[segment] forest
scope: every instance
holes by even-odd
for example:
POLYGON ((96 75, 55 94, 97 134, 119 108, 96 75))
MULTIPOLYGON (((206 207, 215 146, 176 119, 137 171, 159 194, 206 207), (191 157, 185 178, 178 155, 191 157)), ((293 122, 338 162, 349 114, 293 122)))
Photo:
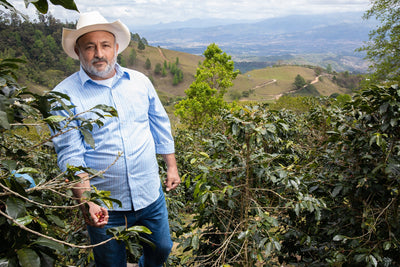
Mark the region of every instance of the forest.
MULTIPOLYGON (((362 48, 373 65, 373 72, 352 95, 337 95, 333 97, 284 96, 272 103, 255 103, 226 102, 224 96, 238 75, 231 58, 215 44, 210 44, 204 52, 204 60, 197 68, 194 81, 185 92, 186 96, 174 105, 173 130, 178 164, 182 182, 176 191, 166 193, 174 248, 166 266, 398 266, 400 262, 399 192, 400 184, 400 102, 398 51, 392 47, 399 47, 398 17, 400 13, 400 1, 371 0, 370 8, 365 14, 366 18, 377 18, 382 25, 371 33, 369 42, 362 48)), ((21 42, 17 49, 3 49, 0 57, 0 232, 4 241, 0 245, 0 265, 13 266, 93 266, 93 256, 78 203, 70 190, 82 179, 75 175, 78 171, 88 172, 92 177, 101 176, 103 170, 94 170, 71 165, 65 173, 58 169, 48 127, 69 132, 68 122, 79 120, 82 137, 89 144, 94 143, 89 132, 94 125, 101 127, 102 121, 118 114, 114 108, 101 105, 86 111, 93 114, 90 120, 72 115, 68 117, 52 116, 50 112, 54 103, 59 103, 67 112, 72 108, 67 105, 68 95, 51 92, 40 93, 29 90, 29 79, 52 86, 66 73, 71 73, 77 69, 76 63, 67 59, 53 35, 61 31, 61 24, 51 16, 39 16, 43 28, 39 31, 29 31, 29 26, 17 18, 1 13, 1 48, 11 47, 12 42, 21 42), (41 72, 50 71, 54 74, 34 76, 41 72)), ((141 252, 141 234, 149 231, 144 226, 112 228, 113 238, 125 242, 130 262, 136 262, 141 252)), ((87 200, 110 205, 115 201, 109 192, 94 189, 85 195, 87 200)), ((58 4, 68 9, 77 10, 74 0, 52 0, 50 4, 58 4)), ((45 14, 50 3, 44 0, 33 3, 40 13, 45 14)), ((165 178, 166 168, 160 159, 161 179, 165 178)), ((0 1, 1 5, 14 10, 8 2, 0 1)))

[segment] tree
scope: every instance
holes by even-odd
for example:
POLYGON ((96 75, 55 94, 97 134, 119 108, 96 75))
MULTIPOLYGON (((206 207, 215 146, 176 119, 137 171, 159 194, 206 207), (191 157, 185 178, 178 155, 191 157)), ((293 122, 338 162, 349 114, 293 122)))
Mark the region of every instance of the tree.
POLYGON ((132 48, 129 55, 128 59, 128 63, 130 66, 134 65, 136 58, 136 50, 132 48))
POLYGON ((218 114, 220 109, 227 105, 223 98, 228 88, 233 86, 233 81, 239 73, 234 70, 234 63, 229 56, 220 49, 215 43, 209 45, 203 54, 205 56, 205 60, 199 65, 195 76, 195 80, 185 92, 186 94, 186 98, 177 104, 175 114, 179 116, 183 121, 193 126, 203 123, 208 119, 218 114))
POLYGON ((118 54, 117 58, 117 62, 123 67, 127 67, 126 61, 123 55, 122 54, 118 54))
POLYGON ((162 73, 162 68, 161 63, 157 63, 154 70, 154 73, 158 75, 162 73))
POLYGON ((163 76, 161 77, 166 77, 167 76, 167 72, 165 66, 163 66, 161 75, 163 76))
POLYGON ((302 88, 306 85, 306 82, 304 78, 299 74, 295 77, 295 80, 293 84, 294 88, 297 90, 301 89, 302 88))
POLYGON ((140 35, 137 33, 133 34, 131 34, 131 40, 137 42, 139 42, 141 39, 140 35))
POLYGON ((145 44, 141 41, 143 40, 139 40, 138 43, 138 49, 141 50, 145 50, 145 44))
POLYGON ((330 73, 328 74, 332 73, 332 65, 330 64, 328 64, 326 69, 327 73, 330 73))
POLYGON ((141 40, 141 41, 144 45, 148 45, 148 42, 146 38, 142 37, 141 40))
POLYGON ((145 62, 145 68, 149 70, 150 68, 151 70, 151 62, 149 58, 147 58, 145 62))
POLYGON ((367 52, 366 59, 371 62, 370 68, 374 71, 371 78, 375 81, 397 80, 398 82, 400 75, 400 28, 398 25, 400 13, 400 0, 371 0, 372 6, 364 15, 364 19, 370 19, 375 17, 381 24, 380 26, 370 32, 369 41, 367 44, 358 50, 367 52))

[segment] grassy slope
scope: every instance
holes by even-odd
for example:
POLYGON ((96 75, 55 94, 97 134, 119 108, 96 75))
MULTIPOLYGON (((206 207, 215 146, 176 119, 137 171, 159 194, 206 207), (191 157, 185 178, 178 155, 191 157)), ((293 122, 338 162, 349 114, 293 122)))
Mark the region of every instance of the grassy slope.
MULTIPOLYGON (((132 66, 127 66, 142 72, 147 75, 153 77, 153 82, 161 97, 168 98, 185 95, 184 91, 187 89, 194 80, 194 76, 199 62, 203 60, 203 57, 185 53, 149 46, 143 51, 137 50, 135 43, 133 47, 129 47, 124 53, 127 58, 131 49, 136 49, 137 52, 137 62, 132 66), (184 73, 184 81, 176 86, 172 86, 172 75, 168 74, 166 78, 154 74, 154 66, 158 63, 163 64, 164 60, 168 62, 175 63, 177 56, 179 59, 180 67, 184 73), (152 64, 152 70, 146 70, 144 66, 147 58, 149 58, 152 64)), ((300 66, 281 66, 277 67, 270 67, 263 69, 255 70, 239 75, 234 82, 234 86, 228 90, 241 92, 254 89, 254 93, 247 98, 241 100, 249 100, 262 101, 274 99, 280 95, 292 90, 292 85, 297 74, 300 74, 308 82, 312 81, 317 77, 313 69, 300 66)), ((327 77, 323 77, 320 81, 314 84, 314 85, 321 95, 330 95, 333 93, 343 93, 347 90, 336 85, 327 77)), ((226 98, 229 98, 229 91, 226 98)))
MULTIPOLYGON (((194 80, 194 76, 198 65, 203 59, 203 57, 181 52, 164 49, 156 47, 146 46, 146 50, 137 50, 137 43, 133 42, 122 54, 127 61, 132 48, 136 50, 136 60, 134 65, 128 67, 142 72, 151 78, 161 98, 165 103, 179 96, 185 96, 184 92, 194 80), (172 83, 173 77, 170 73, 165 77, 154 74, 154 68, 157 63, 164 64, 164 60, 173 63, 179 58, 179 67, 184 73, 184 81, 175 86, 172 83), (145 62, 148 57, 151 63, 151 70, 145 69, 145 62)), ((278 96, 292 90, 292 85, 297 74, 300 74, 308 82, 314 80, 316 76, 314 70, 305 67, 297 66, 280 66, 278 67, 268 67, 264 69, 253 70, 244 74, 240 74, 234 81, 234 85, 229 91, 236 91, 240 93, 253 89, 254 91, 246 100, 258 101, 273 100, 278 96)), ((330 95, 337 92, 343 94, 346 90, 337 86, 327 77, 323 77, 320 81, 314 84, 314 85, 321 95, 330 95)), ((29 87, 36 92, 47 90, 43 86, 30 84, 29 87)), ((229 92, 227 94, 227 100, 229 100, 229 92)))
MULTIPOLYGON (((255 91, 245 100, 256 100, 261 101, 274 99, 280 95, 290 91, 293 89, 293 84, 295 77, 299 74, 308 82, 313 81, 316 77, 314 70, 309 68, 298 66, 281 66, 277 67, 269 67, 264 69, 254 70, 241 75, 234 81, 235 85, 232 89, 241 92, 251 89, 255 91)), ((330 95, 335 92, 344 93, 346 90, 331 82, 331 80, 327 77, 323 77, 314 85, 321 95, 330 95)))
POLYGON ((133 43, 133 47, 131 46, 123 52, 123 56, 127 59, 131 49, 135 49, 137 55, 135 65, 128 67, 142 72, 152 78, 155 87, 160 94, 168 97, 183 96, 186 94, 184 92, 194 80, 194 76, 199 62, 203 59, 203 57, 190 54, 155 47, 147 46, 145 50, 138 50, 136 43, 133 43), (173 76, 169 73, 166 77, 154 74, 154 68, 158 62, 163 66, 165 59, 167 62, 175 63, 176 58, 179 58, 179 67, 184 73, 184 81, 175 86, 172 84, 173 80, 173 76), (145 63, 148 57, 152 65, 150 70, 145 69, 145 63))

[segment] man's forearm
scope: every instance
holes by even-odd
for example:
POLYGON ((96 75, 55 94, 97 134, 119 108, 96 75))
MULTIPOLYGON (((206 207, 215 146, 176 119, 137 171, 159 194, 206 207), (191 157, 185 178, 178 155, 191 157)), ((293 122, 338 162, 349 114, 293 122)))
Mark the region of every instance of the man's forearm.
POLYGON ((79 202, 83 201, 82 200, 82 196, 85 191, 90 191, 90 182, 88 178, 89 177, 88 173, 80 173, 82 174, 78 174, 78 175, 82 180, 83 181, 75 185, 72 189, 72 191, 75 197, 78 198, 79 202))
POLYGON ((162 155, 163 159, 165 162, 167 166, 167 169, 176 169, 177 171, 177 165, 175 155, 174 153, 170 154, 164 154, 162 155))

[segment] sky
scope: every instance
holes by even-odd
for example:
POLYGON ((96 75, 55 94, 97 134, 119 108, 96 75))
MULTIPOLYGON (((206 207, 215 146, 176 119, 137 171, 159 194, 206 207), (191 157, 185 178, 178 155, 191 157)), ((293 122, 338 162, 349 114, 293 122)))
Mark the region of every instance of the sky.
MULTIPOLYGON (((80 12, 98 11, 111 22, 119 19, 130 27, 149 25, 179 21, 184 21, 199 18, 213 18, 231 20, 258 20, 295 14, 316 14, 338 12, 365 12, 370 6, 370 0, 110 0, 74 0, 80 12)), ((79 15, 76 11, 70 11, 54 5, 50 5, 50 10, 51 14, 62 21, 74 22, 78 19, 79 15)), ((12 4, 21 12, 31 17, 35 17, 35 10, 32 5, 25 9, 24 0, 7 0, 12 4)))

